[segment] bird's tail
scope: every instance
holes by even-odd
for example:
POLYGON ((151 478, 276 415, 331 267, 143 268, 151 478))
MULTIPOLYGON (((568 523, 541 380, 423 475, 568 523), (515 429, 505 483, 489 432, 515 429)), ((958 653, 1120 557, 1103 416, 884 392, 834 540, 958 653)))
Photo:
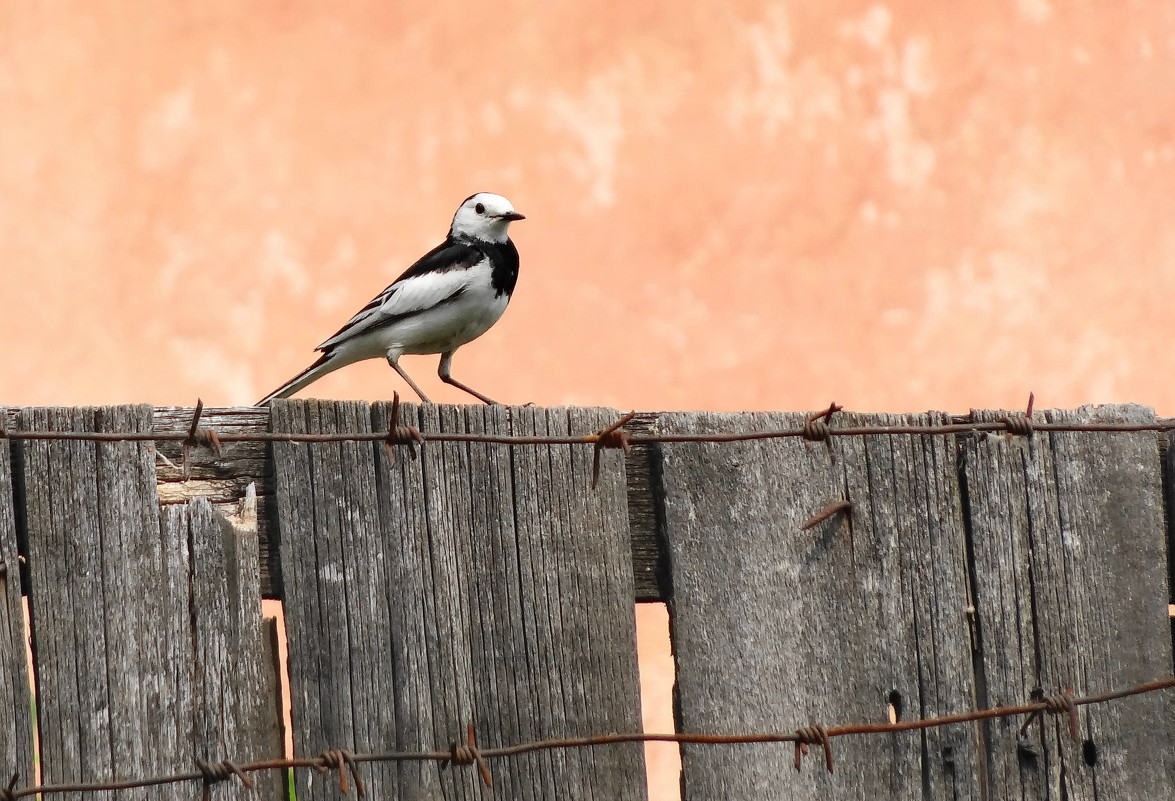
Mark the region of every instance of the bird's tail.
POLYGON ((344 366, 347 362, 337 358, 334 353, 324 353, 318 360, 293 378, 257 402, 256 406, 264 406, 274 399, 287 398, 325 375, 344 366))

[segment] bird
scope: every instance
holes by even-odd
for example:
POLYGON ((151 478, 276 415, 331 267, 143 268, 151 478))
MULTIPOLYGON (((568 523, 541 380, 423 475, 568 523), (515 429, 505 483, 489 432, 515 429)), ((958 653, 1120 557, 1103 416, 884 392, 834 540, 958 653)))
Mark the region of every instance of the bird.
POLYGON ((398 363, 403 354, 441 354, 437 373, 442 380, 493 406, 497 402, 451 376, 451 364, 455 350, 487 332, 503 314, 513 294, 519 270, 519 252, 507 233, 510 223, 525 219, 504 196, 480 191, 464 200, 455 213, 446 240, 423 256, 351 318, 342 328, 315 349, 323 354, 313 364, 256 403, 262 407, 277 398, 287 398, 328 373, 362 360, 383 357, 426 404, 432 402, 398 363))

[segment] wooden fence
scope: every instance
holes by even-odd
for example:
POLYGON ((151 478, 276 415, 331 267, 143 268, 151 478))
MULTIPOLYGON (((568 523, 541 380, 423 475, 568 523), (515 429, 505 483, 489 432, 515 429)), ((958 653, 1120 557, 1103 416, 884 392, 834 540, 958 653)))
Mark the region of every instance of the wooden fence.
MULTIPOLYGON (((699 733, 790 732, 800 727, 929 718, 1028 701, 1034 690, 1090 695, 1174 675, 1171 539, 1165 511, 1173 500, 1167 433, 1147 408, 1124 406, 1040 413, 1042 422, 1138 424, 1136 431, 884 434, 723 442, 683 441, 604 451, 594 490, 592 446, 449 441, 387 447, 380 441, 236 441, 183 451, 192 409, 132 407, 9 410, 0 452, 0 702, 13 712, 0 731, 0 767, 21 774, 15 786, 83 782, 191 772, 196 760, 244 762, 281 756, 274 638, 259 614, 263 594, 285 603, 295 754, 445 750, 473 724, 481 747, 640 729, 633 600, 667 601, 677 670, 677 727, 699 733), (33 432, 152 433, 156 442, 45 438, 33 432), (35 704, 30 703, 21 590, 28 600, 35 704), (805 528, 815 512, 842 501, 852 506, 805 528)), ((1059 718, 1006 718, 836 740, 834 774, 816 760, 796 774, 790 745, 689 745, 681 747, 684 799, 1161 799, 1175 795, 1175 689, 1081 707, 1077 742, 1059 718)), ((360 769, 368 798, 645 798, 642 746, 628 743, 541 751, 494 760, 492 789, 469 767, 444 770, 435 762, 366 762, 360 769)), ((600 431, 619 416, 609 409, 404 406, 400 414, 427 434, 568 436, 600 431)), ((201 422, 219 434, 380 432, 388 430, 391 410, 384 404, 282 401, 272 409, 207 409, 201 422)), ((656 436, 797 429, 803 414, 640 414, 627 428, 656 436)), ((236 782, 212 789, 218 798, 283 798, 285 772, 257 771, 253 791, 236 782)), ((948 415, 841 415, 832 426, 949 425, 948 415)), ((339 775, 295 770, 298 799, 339 797, 339 775)), ((196 797, 193 788, 119 790, 118 798, 196 797)), ((975 411, 966 421, 1000 421, 1005 413, 975 411)))

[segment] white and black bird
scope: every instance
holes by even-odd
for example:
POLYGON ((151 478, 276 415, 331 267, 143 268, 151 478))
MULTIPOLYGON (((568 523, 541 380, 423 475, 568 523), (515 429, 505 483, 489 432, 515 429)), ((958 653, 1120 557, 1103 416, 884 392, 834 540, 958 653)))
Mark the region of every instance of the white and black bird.
POLYGON ((480 192, 467 198, 456 211, 446 241, 427 253, 317 348, 323 354, 315 363, 257 403, 260 407, 277 398, 288 397, 330 372, 364 359, 385 358, 425 403, 429 399, 398 364, 402 354, 441 354, 438 373, 442 381, 468 392, 489 405, 496 402, 450 376, 452 358, 457 348, 484 334, 503 314, 514 290, 519 270, 519 253, 507 233, 510 223, 524 218, 504 196, 480 192))

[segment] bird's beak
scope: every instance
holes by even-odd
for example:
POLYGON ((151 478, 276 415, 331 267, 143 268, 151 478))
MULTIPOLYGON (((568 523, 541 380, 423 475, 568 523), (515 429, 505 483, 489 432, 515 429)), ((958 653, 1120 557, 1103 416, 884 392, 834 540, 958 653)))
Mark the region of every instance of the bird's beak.
POLYGON ((499 215, 499 219, 510 222, 525 219, 525 216, 515 211, 510 212, 499 215))

